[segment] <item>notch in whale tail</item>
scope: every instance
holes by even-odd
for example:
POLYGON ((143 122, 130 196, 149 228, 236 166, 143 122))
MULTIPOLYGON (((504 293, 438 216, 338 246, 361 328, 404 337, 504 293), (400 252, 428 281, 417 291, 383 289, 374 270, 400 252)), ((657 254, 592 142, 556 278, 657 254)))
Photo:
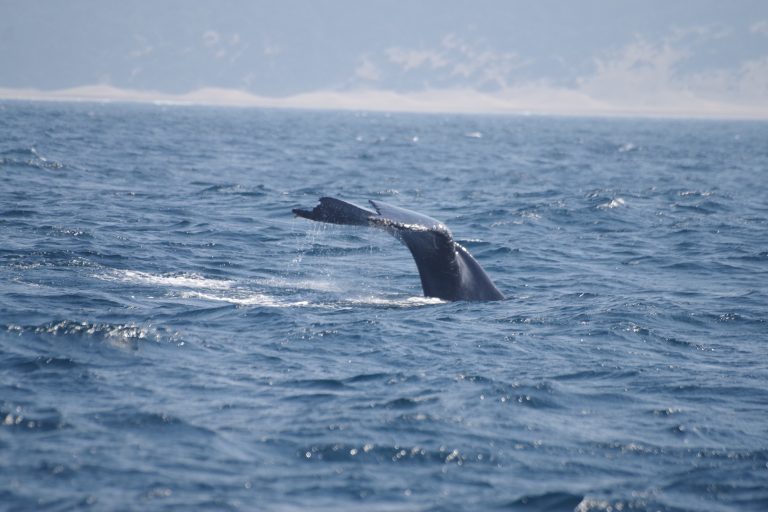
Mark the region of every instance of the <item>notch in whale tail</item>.
POLYGON ((374 211, 336 198, 322 197, 318 205, 311 210, 299 209, 292 210, 295 215, 311 220, 328 223, 375 227, 386 230, 407 246, 416 262, 425 296, 451 301, 462 300, 500 300, 504 298, 483 269, 465 248, 453 240, 450 230, 442 223, 430 217, 378 201, 369 201, 374 211))

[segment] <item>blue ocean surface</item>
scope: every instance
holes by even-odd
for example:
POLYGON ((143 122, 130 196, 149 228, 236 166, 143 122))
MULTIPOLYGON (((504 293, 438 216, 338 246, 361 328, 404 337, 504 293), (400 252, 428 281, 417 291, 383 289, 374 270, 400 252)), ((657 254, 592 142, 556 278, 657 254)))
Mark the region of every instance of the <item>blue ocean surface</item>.
POLYGON ((768 123, 752 122, 387 114, 83 103, 0 102, 0 510, 49 510, 588 511, 766 511, 768 503, 768 123), (373 198, 443 220, 486 270, 507 299, 496 302, 447 302, 423 297, 416 266, 407 249, 385 232, 295 219, 290 209, 313 206, 326 194, 362 204, 373 198))

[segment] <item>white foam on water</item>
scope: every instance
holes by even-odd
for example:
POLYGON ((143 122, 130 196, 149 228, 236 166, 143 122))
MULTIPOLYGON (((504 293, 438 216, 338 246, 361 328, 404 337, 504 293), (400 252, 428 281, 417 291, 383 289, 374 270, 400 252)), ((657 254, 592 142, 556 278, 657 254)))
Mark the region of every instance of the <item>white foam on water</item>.
POLYGON ((216 289, 220 290, 233 288, 234 281, 227 280, 206 278, 198 274, 192 273, 185 273, 169 275, 159 275, 139 271, 127 270, 116 270, 96 277, 103 279, 133 283, 185 288, 202 289, 216 289))
POLYGON ((390 298, 376 297, 369 297, 349 299, 340 299, 334 302, 312 302, 305 300, 295 301, 287 300, 261 293, 246 292, 242 291, 236 294, 218 294, 195 291, 180 292, 179 297, 190 299, 199 299, 234 304, 240 306, 257 306, 273 308, 291 308, 304 307, 333 309, 347 307, 374 306, 386 306, 407 308, 439 304, 445 303, 441 299, 425 297, 390 298))
POLYGON ((620 146, 618 149, 619 152, 624 153, 636 150, 638 149, 636 145, 630 142, 631 143, 626 143, 620 146))
MULTIPOLYGON (((257 306, 273 308, 307 307, 322 308, 331 308, 363 306, 417 307, 444 303, 441 299, 420 296, 404 297, 383 297, 369 296, 352 298, 340 297, 336 300, 320 302, 313 302, 306 300, 291 300, 241 286, 237 286, 235 281, 219 279, 210 279, 194 273, 166 274, 155 274, 131 270, 115 270, 95 277, 100 279, 137 284, 142 284, 181 289, 181 291, 169 291, 169 295, 189 299, 197 299, 234 304, 240 306, 257 306)), ((323 280, 288 279, 277 277, 249 282, 263 287, 296 290, 339 293, 343 292, 336 283, 323 280)))
POLYGON ((180 297, 185 298, 209 300, 210 301, 225 302, 242 306, 259 306, 277 308, 302 307, 313 306, 322 307, 322 305, 313 305, 306 301, 283 301, 275 297, 259 293, 246 293, 235 295, 215 295, 215 294, 192 291, 190 292, 181 292, 180 297))
POLYGON ((624 206, 626 203, 624 199, 619 197, 612 200, 610 202, 604 203, 598 206, 598 208, 603 209, 612 209, 617 208, 621 206, 624 206))
POLYGON ((276 288, 287 289, 294 289, 309 290, 325 292, 338 292, 340 289, 337 284, 329 281, 321 280, 305 280, 307 279, 294 280, 276 277, 272 278, 254 281, 256 283, 260 285, 276 288))
POLYGON ((447 302, 443 300, 433 297, 415 296, 403 298, 390 298, 371 296, 367 297, 352 299, 342 301, 345 303, 357 305, 393 306, 400 307, 415 307, 429 305, 442 304, 447 302))

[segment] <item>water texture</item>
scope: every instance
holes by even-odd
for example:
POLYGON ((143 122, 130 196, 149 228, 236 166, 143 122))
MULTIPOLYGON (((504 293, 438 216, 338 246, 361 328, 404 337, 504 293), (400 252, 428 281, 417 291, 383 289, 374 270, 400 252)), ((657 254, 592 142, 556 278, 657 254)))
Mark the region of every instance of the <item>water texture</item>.
POLYGON ((373 114, 97 104, 44 104, 4 102, 0 112, 0 510, 476 510, 681 511, 768 510, 768 124, 747 122, 373 114), (442 219, 485 268, 508 299, 494 303, 448 302, 422 298, 416 267, 407 250, 387 234, 355 227, 322 225, 291 217, 291 208, 312 206, 324 194, 362 203, 371 197, 442 219))

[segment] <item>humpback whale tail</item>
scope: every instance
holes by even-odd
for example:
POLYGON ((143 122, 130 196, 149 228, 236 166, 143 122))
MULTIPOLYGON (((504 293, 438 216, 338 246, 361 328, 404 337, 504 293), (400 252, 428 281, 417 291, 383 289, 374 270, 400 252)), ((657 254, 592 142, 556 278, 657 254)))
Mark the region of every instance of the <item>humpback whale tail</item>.
POLYGON ((482 268, 466 249, 454 241, 450 231, 443 223, 424 215, 378 201, 369 201, 374 211, 336 198, 323 197, 312 210, 294 209, 293 213, 297 216, 320 222, 377 227, 390 233, 407 246, 416 262, 425 296, 451 301, 464 300, 500 300, 504 298, 482 268))

